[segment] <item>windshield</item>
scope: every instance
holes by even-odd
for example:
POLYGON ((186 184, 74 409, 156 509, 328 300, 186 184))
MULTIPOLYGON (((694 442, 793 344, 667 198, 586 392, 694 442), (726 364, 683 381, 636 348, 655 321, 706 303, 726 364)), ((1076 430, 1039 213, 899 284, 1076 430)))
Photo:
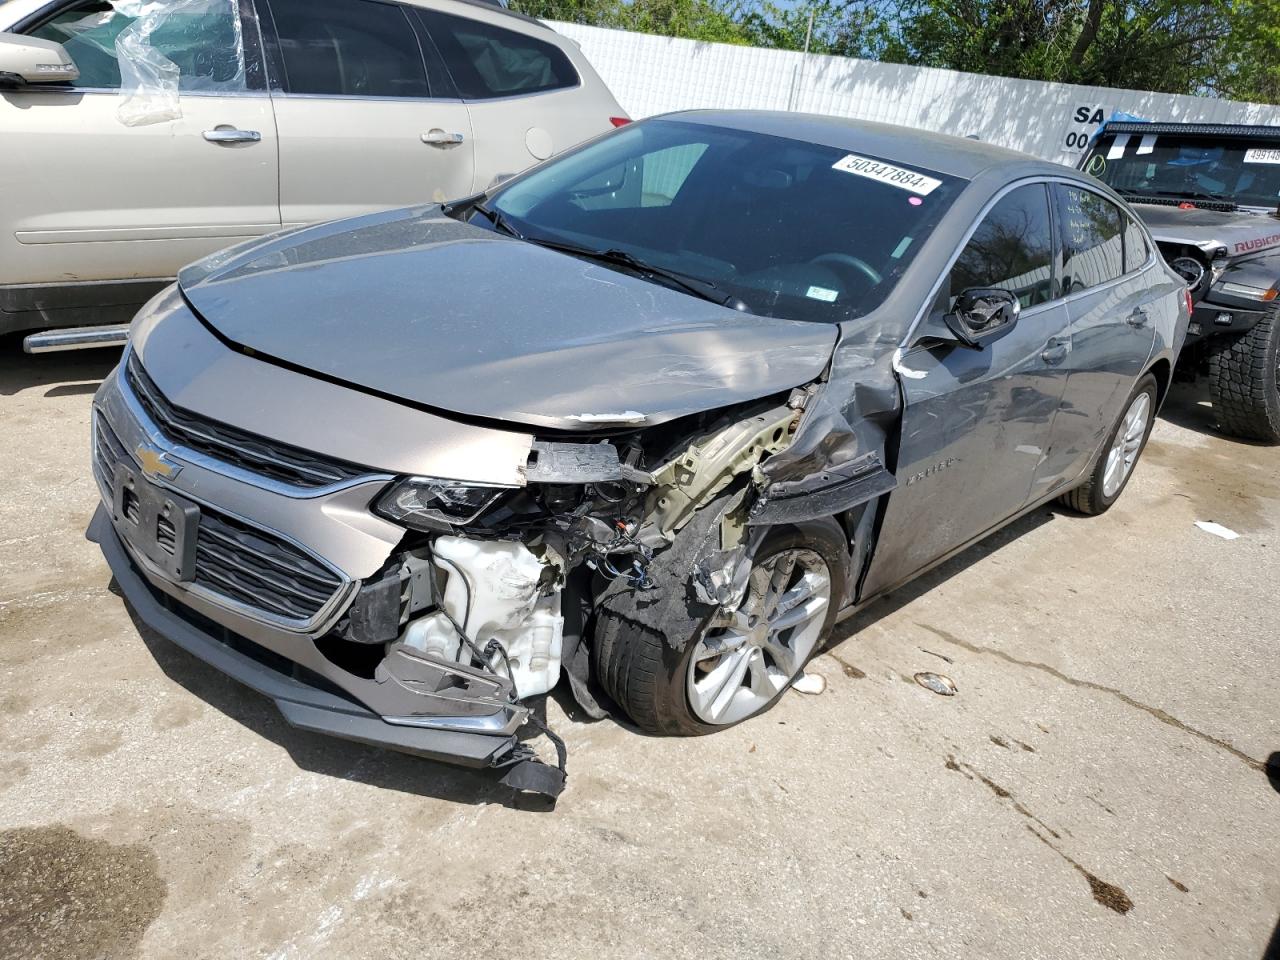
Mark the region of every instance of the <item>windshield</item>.
POLYGON ((1101 137, 1084 165, 1084 170, 1130 198, 1145 196, 1167 199, 1214 199, 1242 205, 1275 209, 1280 202, 1280 136, 1273 140, 1235 140, 1218 137, 1119 134, 1101 137))
POLYGON ((526 239, 610 254, 609 266, 761 315, 833 323, 864 315, 882 302, 965 182, 905 162, 862 157, 837 148, 684 121, 650 120, 632 125, 501 186, 484 205, 498 220, 477 211, 472 222, 517 233, 526 239))

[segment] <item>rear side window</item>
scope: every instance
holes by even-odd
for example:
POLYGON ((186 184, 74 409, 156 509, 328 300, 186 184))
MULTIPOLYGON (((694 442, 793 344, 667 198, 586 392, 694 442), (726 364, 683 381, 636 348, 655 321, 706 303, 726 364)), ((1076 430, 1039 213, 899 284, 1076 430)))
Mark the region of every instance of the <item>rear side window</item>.
POLYGON ((1011 291, 1025 307, 1047 302, 1056 296, 1053 273, 1053 245, 1050 225, 1048 192, 1044 184, 1034 184, 1016 188, 999 200, 982 221, 952 268, 951 295, 953 299, 965 290, 973 288, 996 288, 1011 291))
POLYGON ((1122 214, 1119 208, 1104 198, 1090 191, 1057 185, 1054 190, 1058 200, 1059 220, 1064 259, 1063 278, 1064 293, 1071 294, 1097 286, 1120 277, 1125 272, 1122 236, 1122 214))
POLYGON ((403 9, 397 5, 366 0, 271 0, 270 6, 276 27, 284 69, 283 85, 287 93, 338 96, 405 98, 427 98, 430 94, 424 58, 413 27, 403 9))
POLYGON ((576 71, 565 54, 553 44, 513 31, 482 22, 423 9, 419 12, 443 58, 463 99, 483 99, 523 95, 576 86, 579 81, 576 71))
POLYGON ((1149 250, 1144 232, 1133 218, 1125 214, 1123 243, 1124 253, 1124 268, 1126 273, 1136 270, 1146 263, 1149 256, 1149 250))

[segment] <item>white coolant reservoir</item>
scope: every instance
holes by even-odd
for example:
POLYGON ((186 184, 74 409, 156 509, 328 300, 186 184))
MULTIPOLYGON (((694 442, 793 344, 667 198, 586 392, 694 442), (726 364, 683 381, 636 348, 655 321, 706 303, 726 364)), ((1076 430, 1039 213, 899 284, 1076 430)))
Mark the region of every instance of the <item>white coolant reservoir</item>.
MULTIPOLYGON (((491 639, 497 639, 508 654, 505 668, 500 662, 493 665, 497 673, 508 672, 520 698, 548 692, 559 679, 563 626, 560 591, 541 597, 539 587, 546 564, 520 543, 505 541, 481 541, 443 535, 433 543, 433 561, 447 576, 443 606, 483 650, 491 639)), ((460 643, 447 618, 437 612, 410 623, 403 638, 407 645, 451 659, 458 659, 460 643)))

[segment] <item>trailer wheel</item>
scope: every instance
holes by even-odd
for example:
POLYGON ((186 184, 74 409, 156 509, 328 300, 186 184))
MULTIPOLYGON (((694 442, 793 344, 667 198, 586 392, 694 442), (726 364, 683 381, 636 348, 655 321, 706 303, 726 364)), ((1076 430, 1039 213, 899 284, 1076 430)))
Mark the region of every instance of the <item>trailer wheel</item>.
POLYGON ((1249 332, 1235 337, 1224 337, 1209 346, 1209 381, 1211 397, 1222 431, 1233 436, 1270 443, 1280 443, 1280 307, 1273 307, 1249 332))

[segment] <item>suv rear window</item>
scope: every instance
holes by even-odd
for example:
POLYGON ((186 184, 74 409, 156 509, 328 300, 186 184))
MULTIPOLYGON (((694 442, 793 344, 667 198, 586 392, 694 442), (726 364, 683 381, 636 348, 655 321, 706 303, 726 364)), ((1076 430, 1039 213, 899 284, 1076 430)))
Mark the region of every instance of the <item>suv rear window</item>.
POLYGON ((423 98, 430 96, 425 64, 419 43, 404 10, 396 5, 365 0, 272 0, 271 5, 285 71, 285 88, 287 93, 332 96, 423 98))
POLYGON ((463 99, 482 99, 524 95, 577 86, 579 82, 577 72, 565 54, 553 44, 483 22, 423 9, 419 13, 441 54, 463 99))

